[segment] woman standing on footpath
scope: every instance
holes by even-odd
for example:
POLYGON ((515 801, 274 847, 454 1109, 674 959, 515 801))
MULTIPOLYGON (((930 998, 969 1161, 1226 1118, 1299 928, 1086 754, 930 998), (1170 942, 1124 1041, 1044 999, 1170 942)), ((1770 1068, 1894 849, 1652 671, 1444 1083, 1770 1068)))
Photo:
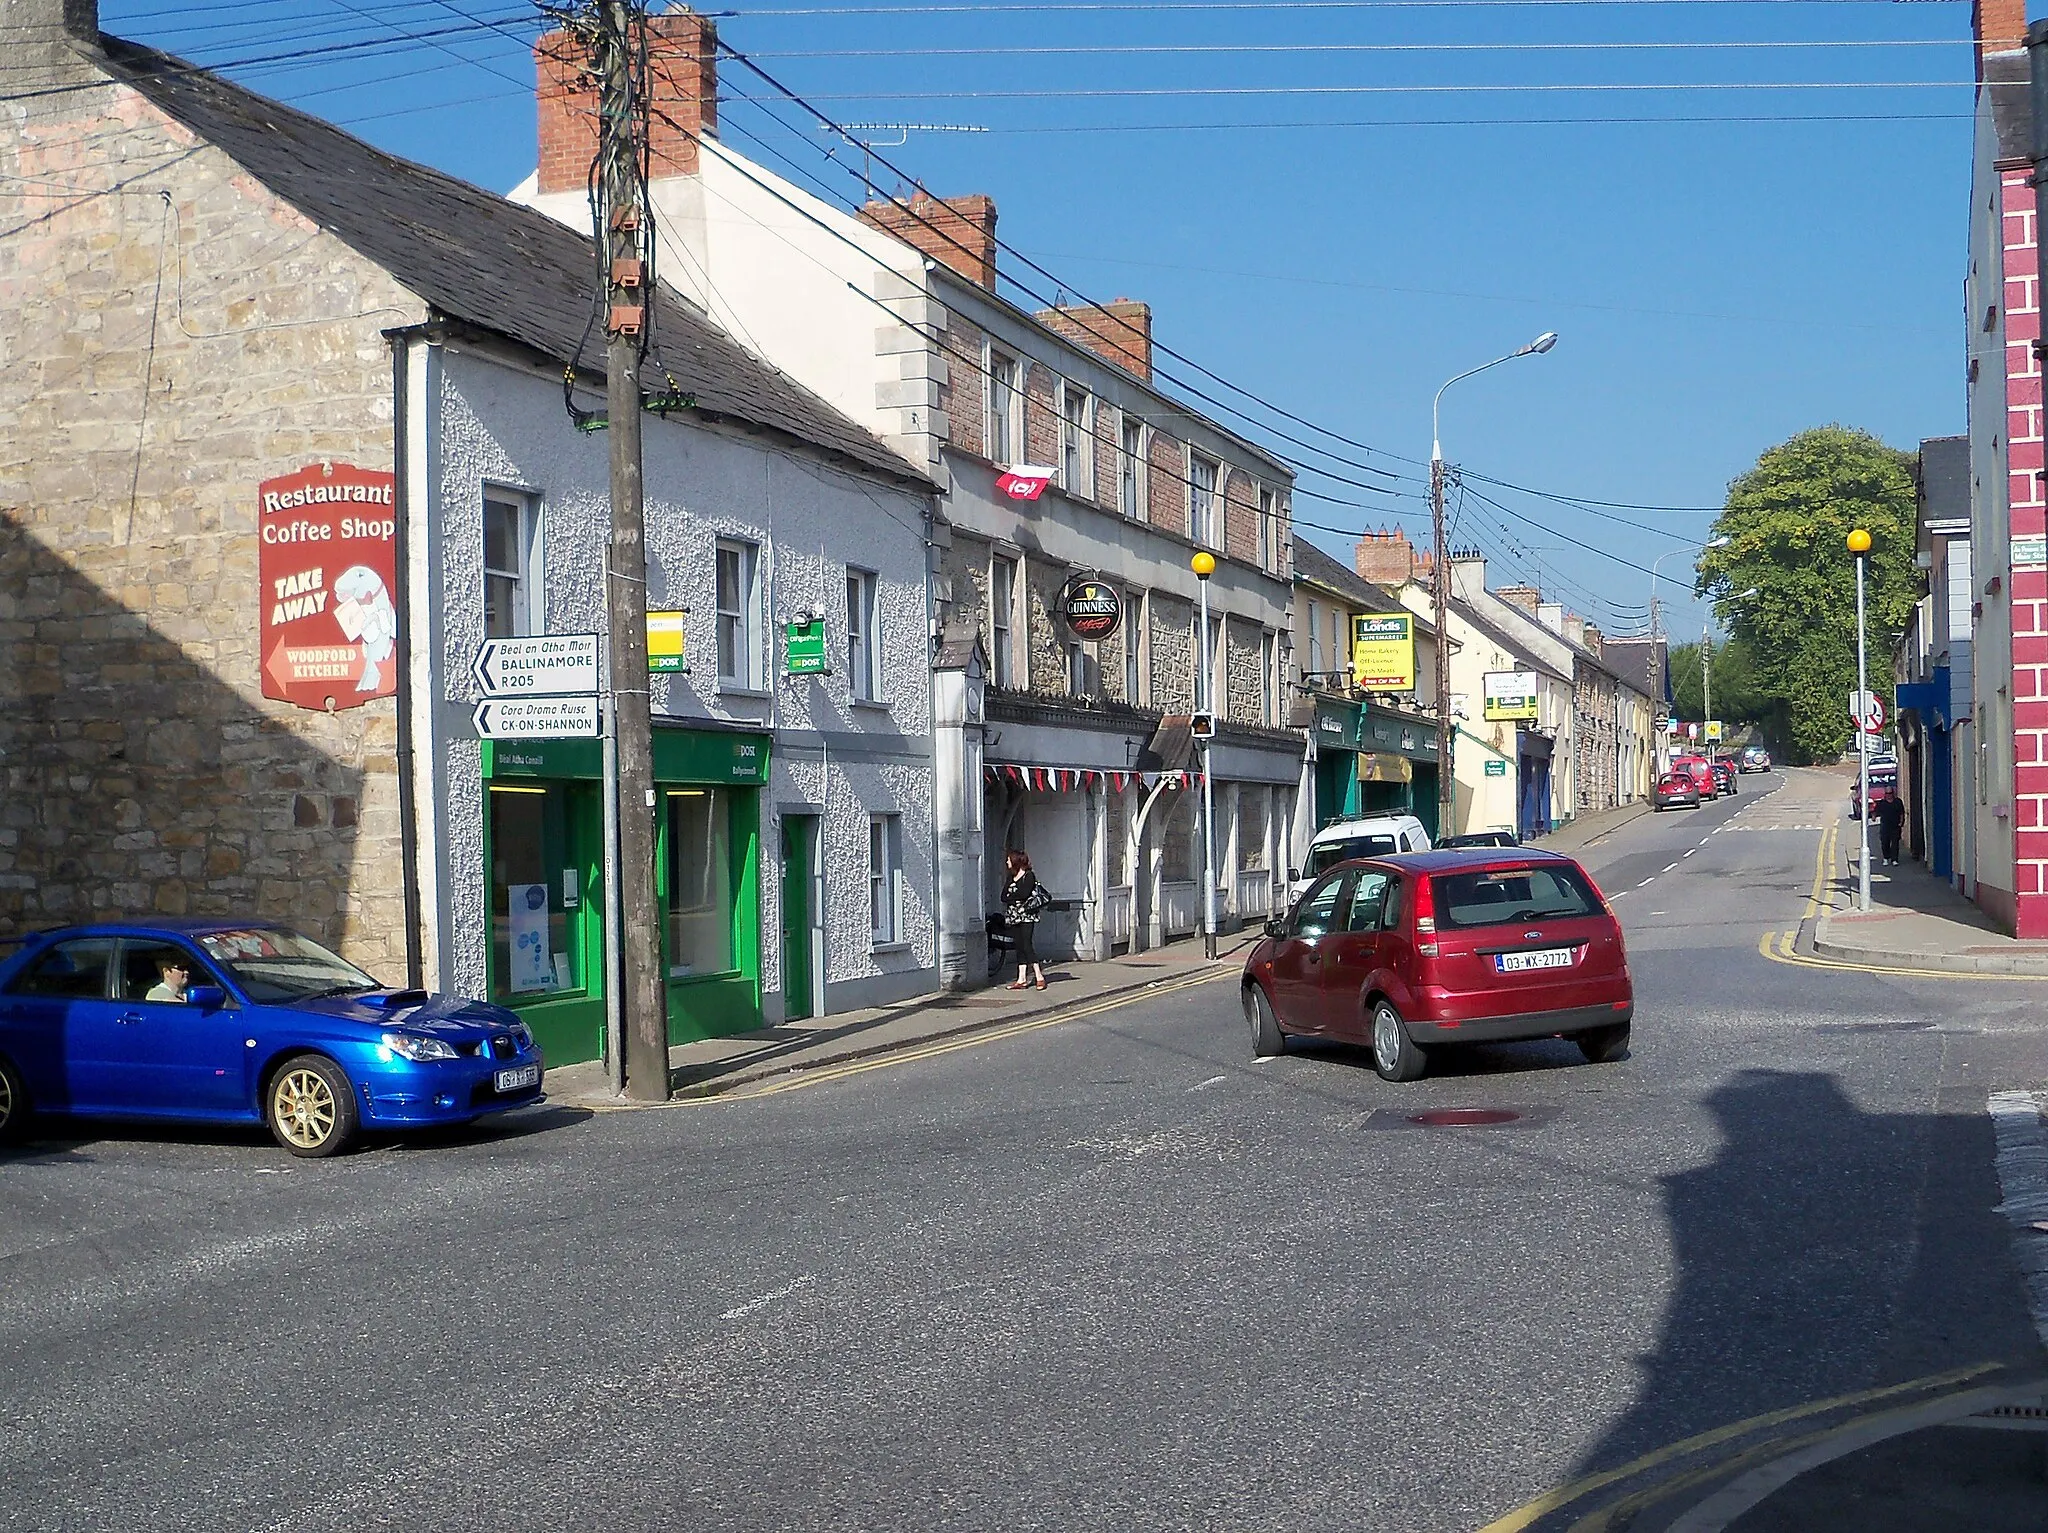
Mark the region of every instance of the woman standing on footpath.
POLYGON ((1013 849, 1006 853, 1007 879, 1001 895, 1006 927, 1014 938, 1019 966, 1017 979, 1008 987, 1013 990, 1027 988, 1027 976, 1035 976, 1036 989, 1046 989, 1046 979, 1034 945, 1035 925, 1040 915, 1051 903, 1051 898, 1036 878, 1027 853, 1013 849))

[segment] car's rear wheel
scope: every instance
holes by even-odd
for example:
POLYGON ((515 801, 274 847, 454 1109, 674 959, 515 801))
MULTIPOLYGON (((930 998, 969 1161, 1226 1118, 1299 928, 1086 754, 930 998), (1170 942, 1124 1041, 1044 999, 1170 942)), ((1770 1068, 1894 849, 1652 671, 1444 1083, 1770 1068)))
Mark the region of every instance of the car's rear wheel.
POLYGON ((1630 1024, 1623 1024, 1597 1029, 1576 1035, 1575 1041, 1588 1062, 1598 1064, 1615 1062, 1627 1056, 1629 1049, 1631 1030, 1630 1024))
POLYGON ((286 1060, 273 1075, 265 1094, 265 1120, 278 1142, 296 1157, 316 1158, 337 1155, 356 1139, 360 1119, 349 1079, 337 1064, 321 1055, 301 1054, 286 1060))
POLYGON ((1389 1000, 1382 999, 1375 1004, 1372 1014, 1371 1049, 1375 1070, 1384 1079, 1391 1082, 1407 1082, 1420 1078, 1428 1067, 1427 1053, 1413 1042, 1398 1012, 1389 1000))
POLYGON ((1244 1000, 1246 1017, 1251 1029, 1253 1054, 1258 1058, 1276 1057, 1285 1052, 1285 1035, 1269 1000, 1261 988, 1254 984, 1246 990, 1244 1000))
POLYGON ((29 1112, 29 1104, 24 1084, 19 1074, 8 1060, 0 1056, 0 1144, 16 1141, 22 1137, 29 1112))

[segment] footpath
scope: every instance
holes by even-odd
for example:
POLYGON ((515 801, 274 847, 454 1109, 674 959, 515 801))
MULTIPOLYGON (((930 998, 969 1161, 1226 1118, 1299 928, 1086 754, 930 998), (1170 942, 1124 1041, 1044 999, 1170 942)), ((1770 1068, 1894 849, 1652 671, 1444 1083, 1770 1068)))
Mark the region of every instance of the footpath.
MULTIPOLYGON (((777 1077, 985 1031, 1237 970, 1260 933, 1256 925, 1220 940, 1218 959, 1205 959, 1200 937, 1178 939, 1163 947, 1098 963, 1046 962, 1047 989, 1009 990, 1014 970, 1004 970, 992 988, 966 993, 934 992, 889 1005, 797 1021, 756 1031, 671 1046, 669 1058, 670 1097, 684 1099, 715 1095, 777 1077)), ((546 1091, 550 1103, 600 1109, 625 1109, 663 1105, 633 1102, 615 1093, 601 1061, 549 1068, 546 1091)))

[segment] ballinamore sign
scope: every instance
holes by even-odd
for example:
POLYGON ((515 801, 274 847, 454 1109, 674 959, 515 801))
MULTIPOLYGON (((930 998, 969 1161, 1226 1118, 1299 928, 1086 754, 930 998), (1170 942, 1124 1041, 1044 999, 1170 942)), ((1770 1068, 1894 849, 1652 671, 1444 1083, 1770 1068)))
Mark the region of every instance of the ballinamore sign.
POLYGON ((258 484, 259 682, 264 697, 312 710, 339 712, 395 693, 398 684, 394 475, 334 462, 319 462, 258 484))

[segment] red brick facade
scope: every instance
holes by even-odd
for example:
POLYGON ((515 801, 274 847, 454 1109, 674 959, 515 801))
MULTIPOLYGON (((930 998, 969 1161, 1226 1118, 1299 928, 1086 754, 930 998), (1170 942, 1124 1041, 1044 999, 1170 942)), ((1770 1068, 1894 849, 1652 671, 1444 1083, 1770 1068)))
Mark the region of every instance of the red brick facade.
POLYGON ((870 202, 859 215, 865 223, 892 235, 985 288, 995 289, 997 273, 996 204, 983 193, 940 200, 921 190, 907 201, 894 200, 870 202))
MULTIPOLYGON (((2014 923, 2018 937, 2048 937, 2048 572, 2035 567, 2010 572, 2013 750, 2014 923)), ((2006 366, 2006 448, 2010 534, 2015 539, 2048 533, 2048 502, 2043 489, 2043 376, 2033 345, 2041 333, 2035 195, 2024 168, 2001 172, 2006 366)))
POLYGON ((1120 297, 1102 306, 1063 306, 1039 311, 1037 318, 1057 334, 1086 347, 1148 382, 1152 375, 1151 311, 1148 304, 1120 297))

